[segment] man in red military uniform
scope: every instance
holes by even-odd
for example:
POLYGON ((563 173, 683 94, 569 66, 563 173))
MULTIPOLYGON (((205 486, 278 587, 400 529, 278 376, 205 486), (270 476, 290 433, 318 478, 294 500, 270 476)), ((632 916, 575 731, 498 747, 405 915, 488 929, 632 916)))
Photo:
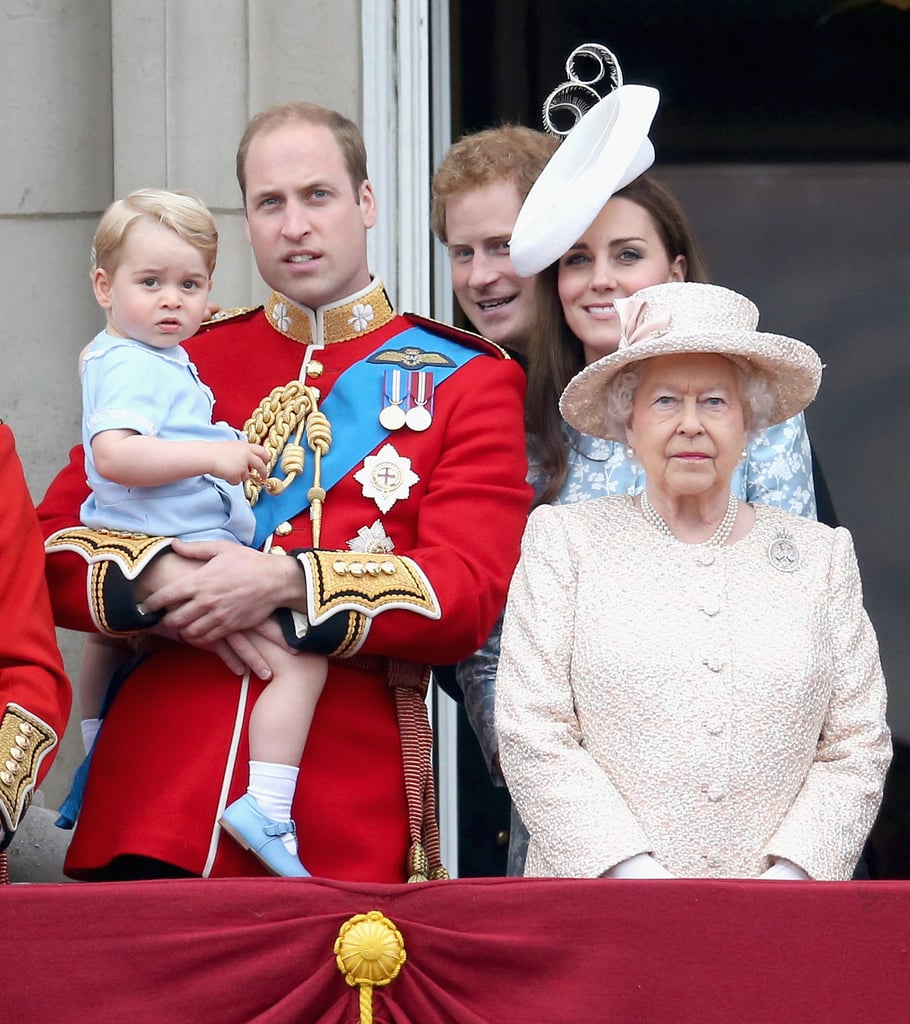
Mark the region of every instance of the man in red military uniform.
POLYGON ((350 121, 318 106, 292 103, 260 114, 248 126, 237 155, 249 237, 260 272, 273 291, 264 309, 242 312, 212 323, 186 347, 216 397, 216 417, 247 428, 274 456, 270 484, 250 491, 266 552, 229 543, 191 544, 89 531, 75 526, 86 485, 79 448, 38 509, 48 537, 48 574, 58 622, 71 628, 128 634, 162 618, 156 630, 181 639, 156 641, 119 689, 99 735, 66 870, 80 878, 259 874, 262 867, 217 826, 223 808, 243 793, 247 772, 247 721, 267 668, 247 638, 277 610, 289 644, 330 656, 329 673, 302 758, 293 809, 301 859, 314 875, 383 883, 443 874, 435 842, 426 714, 422 699, 429 664, 457 661, 479 647, 502 606, 529 504, 522 424, 523 378, 519 368, 482 339, 394 311, 366 262, 366 233, 377 217, 360 133, 350 121))
POLYGON ((44 575, 44 554, 34 510, 10 428, 0 423, 0 536, 0 605, 3 617, 0 632, 0 851, 9 844, 28 807, 34 791, 49 770, 68 719, 71 703, 71 691, 57 644, 44 575))

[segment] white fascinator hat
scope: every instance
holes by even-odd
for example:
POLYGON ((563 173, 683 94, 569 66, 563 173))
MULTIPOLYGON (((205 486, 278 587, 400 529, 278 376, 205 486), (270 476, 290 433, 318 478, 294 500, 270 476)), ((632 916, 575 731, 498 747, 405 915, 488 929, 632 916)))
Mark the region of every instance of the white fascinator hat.
POLYGON ((654 161, 654 148, 647 135, 659 104, 659 90, 649 86, 623 85, 621 70, 614 54, 601 44, 586 43, 572 51, 565 66, 569 80, 556 88, 545 100, 543 111, 545 129, 564 138, 538 178, 521 207, 510 241, 510 258, 519 276, 533 276, 557 260, 585 233, 610 197, 645 172, 654 161), (580 59, 592 60, 599 71, 592 77, 581 78, 576 67, 580 59), (554 113, 574 116, 575 124, 568 132, 559 130, 553 120, 554 113), (593 87, 609 71, 613 89, 602 99, 593 87))

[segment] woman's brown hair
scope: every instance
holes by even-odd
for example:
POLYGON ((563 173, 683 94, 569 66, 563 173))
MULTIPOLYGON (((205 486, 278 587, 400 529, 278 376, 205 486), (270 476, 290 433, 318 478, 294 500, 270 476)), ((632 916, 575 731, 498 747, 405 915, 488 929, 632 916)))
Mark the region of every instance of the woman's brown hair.
MULTIPOLYGON (((582 343, 566 324, 558 294, 558 262, 541 272, 535 292, 536 313, 528 350, 528 380, 525 410, 526 430, 529 436, 531 461, 547 481, 536 503, 547 504, 557 497, 565 481, 568 469, 568 456, 562 419, 558 407, 560 397, 568 382, 586 365, 582 343)), ((639 205, 650 214, 671 262, 678 256, 685 258, 685 281, 709 282, 710 278, 691 226, 679 202, 669 189, 648 176, 643 176, 615 194, 639 205)))

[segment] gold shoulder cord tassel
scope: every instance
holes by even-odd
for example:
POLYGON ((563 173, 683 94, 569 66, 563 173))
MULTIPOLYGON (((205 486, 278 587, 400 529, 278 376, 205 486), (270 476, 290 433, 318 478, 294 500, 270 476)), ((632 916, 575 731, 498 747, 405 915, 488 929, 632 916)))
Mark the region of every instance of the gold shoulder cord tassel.
POLYGON ((327 494, 321 486, 321 459, 329 450, 331 443, 331 425, 322 411, 314 407, 307 419, 306 428, 307 442, 314 455, 314 485, 308 490, 314 547, 319 547, 323 504, 327 494))
POLYGON ((374 909, 366 914, 355 915, 343 924, 334 945, 337 966, 351 987, 359 986, 359 1024, 373 1024, 372 988, 386 985, 396 978, 407 958, 402 936, 393 922, 374 909))
POLYGON ((263 445, 269 453, 268 480, 249 479, 244 485, 246 496, 251 506, 255 505, 263 488, 273 494, 281 493, 302 473, 305 463, 305 450, 301 442, 305 430, 307 444, 314 454, 314 482, 308 493, 313 531, 313 547, 319 547, 323 504, 327 493, 321 486, 321 459, 329 450, 331 443, 331 427, 327 418, 318 407, 319 391, 297 380, 276 388, 261 402, 243 427, 249 442, 263 445), (280 457, 284 480, 271 476, 280 457))

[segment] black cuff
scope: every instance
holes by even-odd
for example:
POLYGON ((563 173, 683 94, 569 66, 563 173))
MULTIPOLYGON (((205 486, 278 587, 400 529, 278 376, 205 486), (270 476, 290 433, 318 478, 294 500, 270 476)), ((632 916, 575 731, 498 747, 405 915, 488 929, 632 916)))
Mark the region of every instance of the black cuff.
POLYGON ((115 562, 108 562, 103 584, 103 602, 107 629, 113 633, 129 633, 148 629, 156 625, 164 616, 165 610, 152 613, 143 612, 138 603, 134 593, 135 581, 126 578, 115 562))
POLYGON ((329 656, 338 654, 344 645, 351 629, 350 618, 353 613, 347 612, 338 613, 317 626, 309 625, 304 635, 298 635, 296 619, 288 609, 279 608, 275 614, 282 629, 285 640, 289 646, 302 651, 329 656))

